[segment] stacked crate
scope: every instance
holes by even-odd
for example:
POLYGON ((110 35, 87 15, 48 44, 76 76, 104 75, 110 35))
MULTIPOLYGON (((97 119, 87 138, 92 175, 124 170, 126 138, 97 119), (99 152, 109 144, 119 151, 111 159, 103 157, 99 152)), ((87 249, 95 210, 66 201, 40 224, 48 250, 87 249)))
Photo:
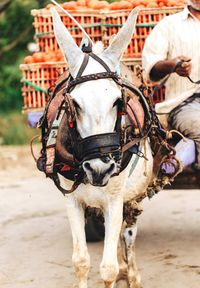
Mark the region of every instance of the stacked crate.
MULTIPOLYGON (((166 16, 181 11, 182 8, 171 7, 167 7, 162 9, 154 8, 148 8, 141 10, 139 14, 137 19, 135 32, 128 47, 123 56, 125 60, 130 59, 141 58, 141 55, 144 44, 146 38, 158 22, 166 16)), ((105 32, 102 36, 102 40, 105 46, 107 46, 109 42, 110 37, 114 34, 116 34, 126 21, 130 11, 125 10, 123 11, 117 11, 119 12, 114 11, 111 13, 103 13, 103 24, 105 28, 105 32)))
MULTIPOLYGON (((22 81, 23 85, 22 92, 24 99, 24 105, 23 109, 25 112, 34 111, 39 111, 43 110, 49 98, 48 88, 54 86, 56 80, 63 72, 67 68, 67 64, 63 62, 46 62, 44 63, 39 63, 23 64, 20 66, 23 76, 22 81)), ((94 42, 101 40, 106 48, 112 35, 117 33, 119 29, 123 26, 131 10, 122 10, 120 11, 111 11, 107 12, 101 11, 75 11, 71 13, 74 17, 84 28, 94 42)), ((164 9, 153 8, 149 9, 147 8, 140 11, 136 25, 136 30, 128 47, 123 56, 123 60, 132 70, 136 64, 141 63, 141 55, 145 40, 147 36, 158 22, 165 16, 181 11, 182 8, 169 7, 164 9)), ((46 9, 41 9, 39 10, 32 10, 31 14, 33 15, 34 19, 33 24, 35 28, 35 40, 39 47, 40 51, 48 52, 49 51, 60 51, 54 35, 51 12, 46 9)), ((83 35, 80 30, 67 15, 61 12, 60 15, 63 22, 70 31, 77 44, 80 45, 83 35)), ((163 91, 157 91, 154 100, 156 102, 163 100, 164 95, 163 91)))
POLYGON ((50 63, 38 63, 32 64, 26 65, 28 64, 23 64, 20 66, 23 74, 23 78, 21 80, 23 84, 22 90, 22 94, 24 98, 24 105, 23 109, 25 112, 34 111, 39 111, 43 110, 46 105, 48 101, 51 90, 54 86, 57 79, 67 68, 67 64, 63 62, 54 62, 50 63))
MULTIPOLYGON (((94 10, 95 11, 81 11, 71 12, 74 18, 83 26, 85 30, 94 42, 98 41, 102 41, 106 48, 112 35, 117 33, 126 21, 131 10, 111 11, 107 12, 103 11, 98 12, 94 10)), ((156 8, 147 8, 140 11, 136 25, 136 30, 128 47, 124 54, 124 58, 140 58, 144 43, 147 36, 158 22, 165 16, 178 12, 183 8, 169 7, 160 9, 156 8)), ((59 49, 57 42, 54 36, 52 19, 50 10, 45 9, 39 10, 32 10, 31 14, 34 16, 35 37, 37 43, 42 51, 49 49, 54 51, 59 49)), ((78 45, 80 45, 83 35, 83 34, 73 21, 65 14, 61 11, 60 15, 63 22, 68 29, 78 45)))

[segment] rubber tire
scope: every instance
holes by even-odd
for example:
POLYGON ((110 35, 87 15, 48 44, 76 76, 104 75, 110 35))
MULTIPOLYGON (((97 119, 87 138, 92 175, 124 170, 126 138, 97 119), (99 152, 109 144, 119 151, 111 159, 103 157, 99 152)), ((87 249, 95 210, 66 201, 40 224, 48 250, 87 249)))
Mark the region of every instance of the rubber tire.
POLYGON ((86 237, 86 241, 89 242, 95 242, 102 241, 104 239, 105 233, 105 228, 103 223, 97 218, 93 216, 87 216, 86 219, 85 229, 86 237))

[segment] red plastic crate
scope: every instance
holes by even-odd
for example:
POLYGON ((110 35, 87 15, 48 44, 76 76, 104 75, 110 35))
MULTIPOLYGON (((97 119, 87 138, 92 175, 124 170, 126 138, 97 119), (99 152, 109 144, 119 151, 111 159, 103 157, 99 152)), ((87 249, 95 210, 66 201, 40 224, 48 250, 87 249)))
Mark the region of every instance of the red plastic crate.
POLYGON ((19 65, 22 72, 22 77, 21 81, 23 84, 22 91, 22 95, 24 98, 24 104, 23 111, 27 112, 30 111, 37 111, 43 110, 47 103, 49 99, 48 89, 52 86, 54 86, 57 79, 67 68, 67 64, 63 62, 54 62, 50 63, 45 63, 25 64, 19 65))

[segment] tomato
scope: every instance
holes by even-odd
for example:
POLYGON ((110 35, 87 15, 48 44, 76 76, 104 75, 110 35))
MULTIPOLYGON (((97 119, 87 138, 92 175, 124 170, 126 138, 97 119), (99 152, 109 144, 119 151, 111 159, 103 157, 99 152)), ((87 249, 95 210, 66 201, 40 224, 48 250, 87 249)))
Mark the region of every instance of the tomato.
POLYGON ((142 0, 130 0, 133 6, 133 8, 139 6, 145 6, 142 0))
POLYGON ((52 4, 48 4, 47 6, 46 4, 46 9, 51 9, 49 8, 56 6, 52 4))
POLYGON ((32 57, 33 57, 34 61, 34 62, 38 63, 39 62, 45 62, 45 53, 43 52, 37 52, 35 53, 34 53, 32 57))
POLYGON ((155 1, 151 1, 147 3, 146 6, 148 8, 154 8, 158 7, 158 5, 155 1))
POLYGON ((166 2, 167 6, 170 7, 177 6, 177 1, 175 0, 169 0, 167 1, 166 2))
POLYGON ((74 1, 68 1, 70 2, 66 2, 60 5, 66 10, 76 10, 77 8, 77 3, 74 1))
POLYGON ((133 7, 132 3, 128 1, 124 0, 119 2, 121 5, 121 9, 132 9, 133 7))
POLYGON ((108 8, 111 10, 117 10, 119 5, 118 6, 118 2, 113 2, 109 4, 108 8))
MULTIPOLYGON (((94 9, 95 6, 98 1, 99 0, 91 0, 87 2, 87 6, 92 9, 94 9)), ((98 4, 97 3, 97 5, 98 5, 98 4)))
POLYGON ((24 62, 25 64, 29 64, 34 63, 34 60, 32 56, 27 56, 24 58, 24 62))
POLYGON ((78 0, 77 2, 77 6, 85 7, 87 4, 86 0, 78 0))
POLYGON ((103 9, 108 8, 109 4, 107 1, 94 1, 93 5, 93 9, 103 9))
POLYGON ((59 50, 58 49, 55 53, 55 56, 56 62, 64 61, 64 57, 61 51, 59 50))

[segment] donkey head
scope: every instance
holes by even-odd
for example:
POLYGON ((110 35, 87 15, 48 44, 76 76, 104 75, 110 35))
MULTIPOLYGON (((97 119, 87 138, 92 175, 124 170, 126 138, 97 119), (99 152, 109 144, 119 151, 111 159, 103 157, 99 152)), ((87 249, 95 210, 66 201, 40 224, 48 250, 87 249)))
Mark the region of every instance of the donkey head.
MULTIPOLYGON (((93 135, 100 135, 114 132, 117 116, 117 102, 121 97, 121 90, 112 79, 99 79, 82 83, 76 86, 71 93, 76 112, 77 122, 77 129, 80 135, 83 139, 93 135)), ((62 22, 57 12, 54 8, 51 8, 53 18, 54 30, 56 38, 61 50, 64 55, 69 67, 70 72, 73 78, 75 79, 83 60, 84 54, 80 48, 76 44, 71 35, 62 22)), ((98 53, 98 55, 109 67, 113 72, 119 70, 121 56, 128 45, 134 31, 138 10, 139 9, 134 9, 130 14, 125 24, 114 38, 108 48, 98 53)), ((113 157, 107 157, 105 162, 102 158, 96 158, 83 161, 82 165, 89 181, 92 185, 99 186, 103 186, 107 184, 111 176, 119 171, 118 165, 113 157)), ((93 73, 105 72, 105 68, 101 64, 90 57, 87 65, 82 75, 95 74, 93 73)))

